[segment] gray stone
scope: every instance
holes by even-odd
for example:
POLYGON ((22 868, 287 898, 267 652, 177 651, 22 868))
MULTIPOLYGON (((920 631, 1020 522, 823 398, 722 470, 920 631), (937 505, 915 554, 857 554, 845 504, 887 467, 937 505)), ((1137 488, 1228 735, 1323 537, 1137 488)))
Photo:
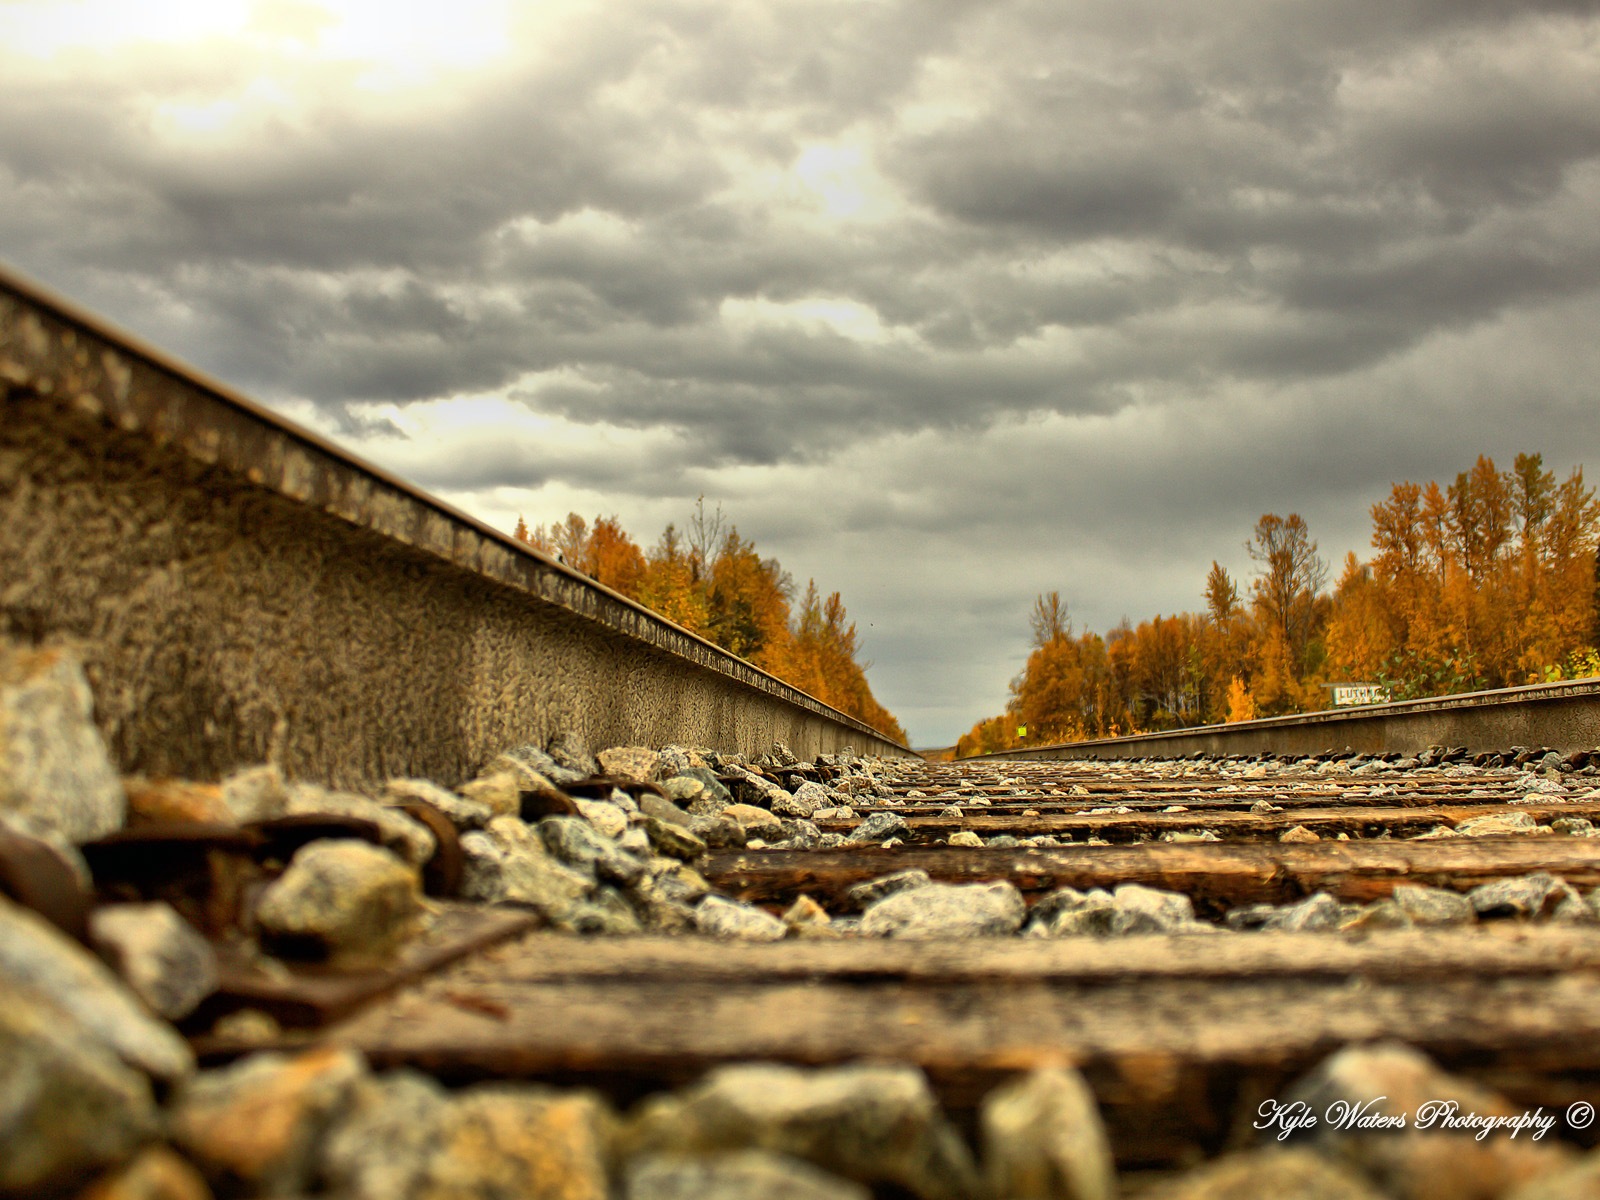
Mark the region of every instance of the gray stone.
POLYGON ((783 839, 775 845, 785 849, 809 850, 817 848, 821 841, 822 833, 813 822, 802 818, 784 819, 782 826, 783 839))
POLYGON ((783 1065, 751 1064, 717 1068, 691 1088, 644 1102, 624 1138, 634 1153, 754 1148, 803 1158, 824 1169, 860 1182, 894 1184, 926 1200, 966 1200, 982 1193, 971 1153, 944 1117, 921 1071, 905 1066, 856 1065, 808 1071, 783 1065))
POLYGON ((421 1193, 428 1165, 450 1114, 450 1097, 434 1080, 410 1071, 398 1071, 363 1081, 353 1091, 345 1110, 337 1115, 318 1154, 318 1171, 334 1195, 351 1197, 355 1200, 415 1200, 421 1193))
MULTIPOLYGON (((147 1078, 123 1063, 100 1036, 86 1036, 73 1016, 34 991, 12 984, 8 977, 0 1010, 0 1194, 39 1195, 78 1182, 94 1171, 121 1160, 159 1133, 160 1123, 147 1078)), ((8 955, 9 926, 0 933, 0 956, 8 955)))
POLYGON ((1039 899, 1031 910, 1026 935, 1032 937, 1051 937, 1085 935, 1108 936, 1113 932, 1113 921, 1118 911, 1116 902, 1107 891, 1097 888, 1085 893, 1072 888, 1061 888, 1039 899))
POLYGON ((686 828, 690 826, 691 816, 672 800, 651 792, 645 792, 640 795, 638 802, 640 810, 644 815, 654 817, 659 820, 686 828))
POLYGON ((640 809, 638 803, 626 789, 618 788, 613 788, 607 798, 608 802, 623 810, 630 818, 640 814, 640 809))
POLYGON ((703 781, 694 776, 683 774, 669 777, 661 781, 659 785, 668 798, 677 803, 687 804, 710 794, 708 787, 703 781))
POLYGON ((1458 834, 1470 837, 1534 833, 1540 828, 1536 820, 1527 812, 1515 812, 1485 815, 1459 822, 1455 827, 1458 834))
POLYGON ((624 1200, 871 1200, 871 1193, 861 1185, 827 1173, 799 1158, 760 1150, 744 1150, 700 1155, 662 1154, 642 1155, 629 1164, 625 1173, 624 1200))
POLYGON ((784 836, 784 821, 772 811, 747 804, 733 804, 723 810, 720 816, 737 822, 747 838, 758 838, 773 840, 784 836))
POLYGON ((780 804, 788 805, 793 798, 781 786, 749 770, 728 764, 724 769, 724 774, 729 780, 729 788, 735 801, 773 810, 780 804))
POLYGON ((1578 817, 1561 817, 1552 821, 1550 827, 1555 833, 1569 836, 1592 837, 1600 835, 1592 821, 1586 818, 1578 817))
POLYGON ((734 802, 703 790, 698 796, 686 802, 686 810, 693 818, 717 818, 734 802))
POLYGON ((584 935, 628 935, 642 932, 644 927, 639 914, 620 891, 610 886, 601 886, 576 903, 560 924, 562 928, 584 935))
POLYGON ((782 915, 783 924, 796 936, 832 936, 834 932, 831 928, 831 918, 825 909, 808 895, 800 895, 782 915))
POLYGON ((644 874, 646 867, 644 862, 620 848, 615 841, 601 833, 585 819, 567 816, 550 816, 542 819, 537 827, 546 846, 556 858, 587 873, 592 873, 599 879, 627 886, 635 882, 644 874))
POLYGON ((712 937, 754 941, 776 941, 785 938, 788 929, 781 920, 756 907, 715 895, 708 895, 695 908, 695 926, 698 932, 712 937))
POLYGON ((653 781, 661 756, 655 751, 645 746, 626 746, 603 750, 596 756, 601 772, 606 775, 639 783, 647 783, 653 781))
POLYGON ((735 819, 721 814, 729 806, 725 806, 717 815, 696 815, 691 818, 690 831, 712 849, 732 849, 744 847, 748 839, 744 829, 735 819))
POLYGON ((1345 915, 1338 925, 1338 929, 1355 932, 1385 929, 1407 928, 1414 924, 1408 913, 1397 903, 1391 899, 1384 899, 1362 906, 1357 906, 1357 911, 1345 915))
POLYGON ((866 936, 920 938, 937 937, 1004 936, 1015 933, 1021 925, 1027 908, 1020 894, 1012 884, 1003 881, 968 885, 932 884, 895 893, 869 907, 862 916, 861 931, 866 936))
POLYGON ((1157 932, 1170 932, 1184 928, 1194 923, 1193 904, 1186 895, 1136 884, 1121 884, 1116 887, 1112 897, 1115 907, 1110 922, 1110 932, 1115 935, 1157 932))
MULTIPOLYGON (((556 765, 567 770, 580 773, 583 778, 599 774, 599 765, 583 739, 571 731, 560 731, 546 745, 545 752, 556 765)), ((534 769, 540 769, 536 763, 534 769)))
POLYGON ((480 802, 466 799, 425 779, 394 778, 387 781, 384 788, 384 797, 388 804, 424 803, 440 813, 460 832, 484 828, 496 814, 495 810, 480 802))
POLYGON ((980 1114, 984 1164, 990 1195, 1015 1200, 1113 1200, 1118 1195, 1114 1162, 1108 1138, 1092 1092, 1077 1071, 1059 1068, 1038 1069, 991 1092, 982 1102, 980 1114))
POLYGON ((297 851, 283 875, 263 889, 254 914, 259 928, 279 948, 292 953, 327 957, 344 963, 379 962, 391 955, 417 929, 424 909, 416 870, 385 849, 351 839, 324 839, 309 843, 297 851))
POLYGON ((1432 926, 1471 924, 1477 919, 1473 903, 1464 895, 1445 889, 1423 885, 1399 884, 1393 888, 1392 899, 1417 925, 1432 926))
MULTIPOLYGON (((525 788, 531 792, 525 770, 507 768, 488 771, 460 787, 460 794, 472 803, 483 805, 497 816, 519 815, 525 788)), ((555 785, 544 779, 545 784, 553 789, 555 785)))
POLYGON ((697 756, 683 747, 673 745, 664 747, 659 751, 655 779, 660 780, 680 775, 696 764, 694 760, 697 756))
POLYGON ((1408 840, 1427 840, 1453 838, 1462 836, 1453 827, 1443 824, 1437 824, 1425 832, 1414 836, 1408 840))
POLYGON ((609 838, 619 837, 629 827, 629 819, 627 811, 619 805, 610 801, 578 798, 574 803, 582 817, 597 830, 609 838))
POLYGON ((460 841, 466 862, 463 895, 470 899, 522 905, 532 908, 559 927, 593 887, 594 879, 556 860, 547 850, 541 838, 517 817, 500 817, 493 820, 485 831, 465 834, 460 841))
POLYGON ((47 838, 54 835, 76 844, 96 839, 121 829, 126 819, 126 795, 93 718, 93 698, 78 659, 58 649, 28 650, 0 643, 0 815, 21 832, 47 838))
POLYGON ((702 877, 682 863, 663 857, 653 861, 647 874, 629 893, 635 910, 646 927, 657 932, 684 932, 694 928, 696 914, 692 905, 706 895, 709 889, 702 877))
POLYGON ((1548 909, 1551 921, 1567 924, 1593 924, 1600 920, 1600 914, 1596 914, 1586 899, 1568 884, 1558 894, 1554 907, 1548 909))
POLYGON ((687 904, 693 904, 710 893, 709 884, 698 872, 683 863, 662 857, 654 860, 650 863, 649 878, 668 898, 687 904))
POLYGON ((1344 919, 1345 915, 1341 905, 1330 895, 1324 892, 1318 892, 1297 903, 1283 906, 1262 923, 1262 928, 1270 930, 1309 931, 1335 929, 1344 919))
POLYGON ((818 783, 807 780, 800 783, 791 796, 784 799, 775 800, 772 807, 774 812, 782 816, 810 818, 820 809, 832 808, 835 804, 834 794, 827 788, 818 783))
POLYGON ((1512 917, 1531 918, 1549 914, 1574 893, 1564 880, 1545 872, 1537 872, 1524 876, 1499 880, 1474 888, 1466 896, 1480 918, 1489 919, 1512 917))
POLYGON ((269 763, 243 769, 224 778, 221 786, 222 800, 236 822, 245 823, 267 820, 285 815, 289 799, 288 786, 277 766, 269 763))
POLYGON ((361 1054, 347 1047, 326 1046, 292 1057, 275 1053, 258 1053, 225 1067, 199 1074, 181 1091, 173 1108, 169 1126, 171 1139, 223 1189, 267 1196, 300 1196, 310 1191, 316 1166, 315 1153, 326 1130, 367 1074, 361 1054))
POLYGON ((1138 1193, 1140 1200, 1276 1200, 1390 1200, 1359 1173, 1324 1158, 1312 1150, 1294 1148, 1273 1148, 1226 1155, 1138 1193))
POLYGON ((37 914, 0 897, 0 993, 31 992, 68 1015, 72 1036, 83 1043, 106 1047, 130 1065, 162 1080, 174 1080, 190 1074, 195 1063, 187 1045, 169 1026, 153 1017, 104 963, 37 914))
POLYGON ((533 1086, 481 1085, 450 1096, 430 1080, 407 1073, 397 1073, 359 1086, 349 1107, 327 1137, 320 1157, 323 1176, 331 1194, 355 1200, 457 1200, 466 1197, 505 1200, 605 1200, 607 1189, 604 1165, 613 1117, 591 1094, 558 1092, 533 1086))
POLYGON ((913 868, 886 874, 850 887, 845 893, 844 899, 848 906, 855 909, 863 909, 897 892, 929 885, 932 881, 927 871, 919 868, 913 868))
POLYGON ((909 831, 904 819, 897 814, 885 812, 876 812, 869 815, 846 839, 847 845, 858 846, 882 843, 894 837, 904 837, 909 831))
MULTIPOLYGON (((1338 1103, 1361 1110, 1366 1122, 1356 1128, 1326 1119, 1297 1133, 1312 1149, 1363 1172, 1384 1194, 1403 1200, 1450 1196, 1470 1200, 1491 1200, 1513 1186, 1571 1162, 1572 1150, 1552 1141, 1533 1141, 1526 1132, 1514 1139, 1501 1132, 1478 1139, 1475 1130, 1448 1131, 1419 1117, 1425 1106, 1458 1105, 1458 1111, 1484 1117, 1515 1116, 1526 1108, 1470 1081, 1448 1075, 1417 1050, 1399 1043, 1351 1046, 1332 1055, 1282 1095, 1284 1104, 1304 1103, 1319 1118, 1338 1103)), ((1268 1128, 1259 1137, 1277 1137, 1281 1130, 1268 1128)))
POLYGON ((143 904, 104 905, 96 909, 91 916, 91 933, 97 949, 109 960, 129 987, 158 1015, 175 1022, 191 1013, 218 985, 218 965, 210 944, 166 902, 143 904))
POLYGON ((689 826, 666 821, 646 812, 643 830, 651 846, 657 852, 691 863, 707 852, 708 846, 706 842, 694 834, 689 826))
POLYGON ((597 773, 597 764, 590 758, 584 767, 575 768, 564 765, 538 745, 526 744, 499 754, 491 763, 490 770, 511 768, 524 775, 534 776, 559 789, 586 779, 597 773))
POLYGON ((437 841, 430 829, 402 812, 355 793, 332 791, 313 784, 295 784, 290 786, 285 811, 287 815, 338 814, 372 822, 377 827, 381 843, 413 867, 421 867, 428 862, 436 850, 437 841))

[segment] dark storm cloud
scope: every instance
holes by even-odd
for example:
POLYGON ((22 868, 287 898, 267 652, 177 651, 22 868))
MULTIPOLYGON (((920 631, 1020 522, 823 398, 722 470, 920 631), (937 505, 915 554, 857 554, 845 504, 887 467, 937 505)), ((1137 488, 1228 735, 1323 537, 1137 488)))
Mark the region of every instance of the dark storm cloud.
POLYGON ((628 0, 518 31, 506 59, 387 104, 351 86, 352 67, 279 56, 264 43, 74 51, 54 66, 0 57, 0 256, 268 401, 314 405, 326 424, 426 485, 559 519, 569 500, 681 519, 684 496, 726 494, 732 515, 797 574, 843 590, 864 630, 878 622, 875 683, 891 707, 960 729, 1002 701, 1032 592, 1061 586, 1091 628, 1193 606, 1212 557, 1248 571, 1241 545, 1260 512, 1304 510, 1330 559, 1366 546, 1366 510, 1397 479, 1451 478, 1478 454, 1544 450, 1551 463, 1600 456, 1587 414, 1600 383, 1600 0, 1147 0, 717 4, 628 0), (459 394, 504 396, 530 424, 466 432, 405 417, 459 394), (233 132, 174 133, 160 106, 241 102, 233 132), (244 89, 259 75, 288 92, 286 104, 251 110, 244 89), (972 702, 979 675, 998 692, 972 702))
MULTIPOLYGON (((505 387, 524 372, 571 367, 612 383, 577 406, 555 392, 540 402, 565 415, 626 423, 663 422, 698 431, 718 457, 768 463, 786 452, 823 452, 837 430, 979 423, 1010 411, 1098 412, 1125 401, 1127 381, 1180 387, 1217 376, 1291 379, 1360 369, 1444 329, 1521 302, 1593 287, 1596 262, 1533 220, 1514 246, 1483 245, 1485 222, 1549 196, 1573 166, 1600 150, 1593 61, 1540 73, 1536 59, 1480 61, 1437 36, 1561 40, 1528 5, 1267 6, 1233 3, 1200 17, 1181 7, 1087 5, 1073 22, 1051 7, 949 9, 940 21, 922 6, 879 6, 831 25, 783 7, 744 13, 647 6, 612 39, 580 24, 559 64, 394 122, 314 101, 301 132, 198 157, 129 136, 134 98, 103 82, 86 99, 64 79, 0 107, 0 150, 14 198, 51 207, 17 227, 24 260, 82 277, 92 268, 146 274, 155 290, 199 301, 181 343, 215 369, 273 393, 303 395, 329 406, 505 387), (798 228, 724 194, 731 177, 711 125, 772 170, 786 167, 804 141, 862 123, 877 132, 881 165, 927 207, 877 234, 798 228), (729 335, 721 311, 726 300, 795 301, 815 294, 853 299, 922 338, 922 350, 856 344, 828 330, 788 327, 729 335), (901 129, 896 108, 915 96, 921 69, 972 55, 957 77, 982 82, 958 118, 927 134, 901 129), (1084 244, 1150 247, 1146 265, 1067 281, 1029 276, 1031 262, 1084 244), (1088 335, 1058 357, 1008 359, 998 352, 1054 329, 1088 335), (1240 328, 1205 318, 1217 306, 1254 305, 1268 317, 1240 328), (633 84, 657 101, 630 108, 597 102, 607 89, 633 84), (495 288, 513 299, 475 308, 460 296, 495 288), (616 229, 560 221, 581 212, 608 214, 616 229), (1405 82, 1411 60, 1427 60, 1429 89, 1405 82), (400 274, 379 284, 350 279, 352 271, 400 274)), ((207 66, 163 64, 190 88, 216 85, 207 66)))

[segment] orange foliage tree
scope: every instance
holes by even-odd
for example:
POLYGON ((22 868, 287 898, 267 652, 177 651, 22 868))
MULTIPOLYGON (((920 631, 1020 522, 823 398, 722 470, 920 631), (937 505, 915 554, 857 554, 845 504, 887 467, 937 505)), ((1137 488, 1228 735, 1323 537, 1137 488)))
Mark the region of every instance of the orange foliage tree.
POLYGON ((872 694, 864 673, 870 664, 858 662, 858 635, 837 592, 822 603, 813 580, 797 614, 790 612, 794 583, 775 558, 764 558, 723 517, 720 507, 708 513, 701 497, 684 534, 670 523, 648 552, 643 551, 615 517, 597 517, 592 524, 574 512, 563 521, 530 529, 520 516, 513 535, 684 628, 707 639, 906 745, 906 732, 872 694))
POLYGON ((1329 681, 1378 682, 1400 698, 1600 673, 1600 506, 1579 469, 1559 484, 1537 454, 1520 454, 1506 473, 1484 455, 1447 485, 1395 483, 1387 498, 1371 506, 1373 559, 1348 554, 1332 593, 1325 592, 1326 567, 1302 517, 1263 514, 1246 549, 1258 567, 1245 602, 1227 571, 1214 560, 1204 583, 1205 612, 1122 623, 1105 636, 1073 635, 1058 594, 1038 597, 1031 617, 1035 642, 1003 715, 978 721, 957 745, 961 755, 1145 729, 1234 720, 1323 707, 1329 681))

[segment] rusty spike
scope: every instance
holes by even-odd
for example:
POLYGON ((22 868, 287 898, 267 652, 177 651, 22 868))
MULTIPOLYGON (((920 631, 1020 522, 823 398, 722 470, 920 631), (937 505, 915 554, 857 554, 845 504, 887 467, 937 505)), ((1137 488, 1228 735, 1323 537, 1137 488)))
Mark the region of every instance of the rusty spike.
POLYGON ((465 870, 465 864, 458 833, 453 824, 438 810, 423 802, 411 801, 397 806, 404 812, 427 827, 434 835, 436 844, 435 851, 423 869, 423 886, 428 895, 450 898, 459 894, 465 870))

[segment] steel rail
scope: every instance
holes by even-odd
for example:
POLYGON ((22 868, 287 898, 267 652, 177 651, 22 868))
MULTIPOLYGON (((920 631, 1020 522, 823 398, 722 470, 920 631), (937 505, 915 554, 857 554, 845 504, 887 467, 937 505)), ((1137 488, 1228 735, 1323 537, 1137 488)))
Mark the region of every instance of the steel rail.
POLYGON ((501 749, 566 730, 593 746, 681 742, 757 754, 779 739, 804 757, 845 747, 882 755, 911 755, 880 733, 284 417, 0 265, 0 635, 32 643, 72 643, 84 657, 96 693, 97 717, 123 769, 205 778, 269 757, 297 775, 350 783, 403 773, 448 780, 466 777, 501 749))
POLYGON ((1567 752, 1600 747, 1600 679, 1584 679, 1386 703, 1224 724, 1023 748, 974 756, 960 761, 1055 759, 1177 758, 1198 754, 1210 756, 1276 754, 1308 755, 1347 749, 1363 753, 1419 753, 1433 745, 1499 751, 1515 744, 1567 752))

